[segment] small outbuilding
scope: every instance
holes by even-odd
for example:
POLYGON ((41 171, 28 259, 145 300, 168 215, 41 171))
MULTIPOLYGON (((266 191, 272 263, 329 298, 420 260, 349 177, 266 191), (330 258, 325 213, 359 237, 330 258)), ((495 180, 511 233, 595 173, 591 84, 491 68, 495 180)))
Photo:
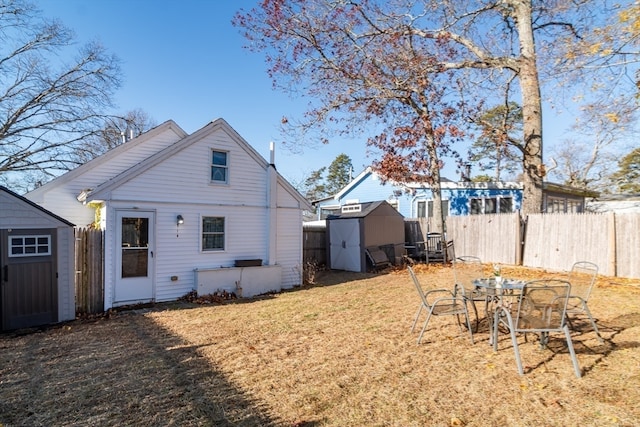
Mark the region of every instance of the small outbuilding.
POLYGON ((327 241, 329 267, 333 269, 360 272, 367 272, 376 267, 376 261, 367 255, 367 249, 369 252, 382 250, 386 255, 389 261, 394 264, 399 261, 404 251, 405 234, 404 225, 404 217, 395 208, 385 201, 372 202, 343 205, 340 214, 327 217, 327 241))
POLYGON ((38 326, 75 319, 74 262, 74 224, 54 214, 12 191, 0 185, 0 262, 1 266, 0 317, 1 330, 12 330, 38 326))

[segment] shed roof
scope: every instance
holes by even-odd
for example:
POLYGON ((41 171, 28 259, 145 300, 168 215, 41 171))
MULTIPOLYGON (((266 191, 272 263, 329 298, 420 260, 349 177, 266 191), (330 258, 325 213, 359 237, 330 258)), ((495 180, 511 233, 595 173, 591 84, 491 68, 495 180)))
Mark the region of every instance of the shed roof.
POLYGON ((381 208, 388 208, 390 213, 402 217, 402 215, 386 201, 381 201, 367 202, 356 204, 343 206, 343 211, 339 214, 334 214, 327 217, 328 220, 336 219, 355 218, 363 218, 373 213, 381 208), (353 207, 355 210, 348 210, 349 207, 353 207))

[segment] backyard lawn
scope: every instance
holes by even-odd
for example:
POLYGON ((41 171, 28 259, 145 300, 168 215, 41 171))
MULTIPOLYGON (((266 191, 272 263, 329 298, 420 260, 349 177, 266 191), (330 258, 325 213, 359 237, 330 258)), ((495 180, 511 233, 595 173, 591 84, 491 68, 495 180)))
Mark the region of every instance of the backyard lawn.
MULTIPOLYGON (((640 426, 640 281, 601 277, 589 303, 605 341, 601 345, 586 321, 574 322, 573 341, 584 377, 576 379, 562 334, 552 336, 547 349, 540 350, 534 336, 518 338, 526 375, 519 377, 509 336, 501 333, 497 353, 489 346, 486 322, 481 322, 474 345, 451 318, 433 318, 421 345, 416 345, 417 333, 409 330, 420 301, 406 270, 398 269, 376 274, 321 272, 315 285, 250 300, 234 300, 219 304, 170 303, 115 312, 98 319, 75 321, 35 331, 21 331, 0 335, 0 425, 39 426, 404 426, 640 426)), ((418 265, 415 272, 426 287, 452 287, 452 270, 448 267, 418 265)), ((504 267, 503 275, 527 280, 555 275, 539 270, 504 267)))

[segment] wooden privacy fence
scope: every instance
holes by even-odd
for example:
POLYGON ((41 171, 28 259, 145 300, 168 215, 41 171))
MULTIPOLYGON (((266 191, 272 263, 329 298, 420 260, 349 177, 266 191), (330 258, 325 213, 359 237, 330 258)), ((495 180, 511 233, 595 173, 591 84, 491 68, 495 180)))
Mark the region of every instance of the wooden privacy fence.
POLYGON ((574 262, 584 260, 596 263, 599 267, 599 274, 633 278, 640 278, 640 214, 587 213, 585 214, 530 214, 527 219, 524 252, 522 264, 526 266, 545 268, 553 270, 569 270, 574 262))
MULTIPOLYGON (((555 271, 568 271, 575 261, 590 261, 599 265, 599 274, 640 279, 640 213, 630 213, 534 214, 522 219, 518 213, 507 214, 452 216, 446 218, 446 239, 454 241, 455 255, 471 255, 479 257, 486 263, 497 263, 549 269, 555 271)), ((434 230, 427 218, 405 218, 405 242, 425 241, 427 231, 434 230)), ((304 228, 305 262, 312 253, 317 258, 324 249, 319 245, 307 248, 307 242, 323 242, 317 227, 313 231, 315 237, 307 239, 308 229, 304 228)))
POLYGON ((76 314, 80 315, 100 313, 104 311, 104 291, 103 284, 104 280, 103 267, 103 248, 104 232, 99 230, 80 228, 75 228, 75 288, 76 314))
POLYGON ((324 226, 310 225, 303 225, 303 258, 305 266, 310 264, 317 265, 326 265, 327 258, 326 237, 326 229, 324 226))

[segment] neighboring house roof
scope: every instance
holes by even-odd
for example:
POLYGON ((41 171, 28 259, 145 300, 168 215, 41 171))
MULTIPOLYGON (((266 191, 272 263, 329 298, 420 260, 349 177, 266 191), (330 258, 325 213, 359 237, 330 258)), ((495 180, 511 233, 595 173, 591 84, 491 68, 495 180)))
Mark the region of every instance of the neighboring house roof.
MULTIPOLYGON (((519 182, 486 182, 464 181, 453 181, 446 178, 441 178, 441 189, 485 189, 489 188, 496 189, 523 189, 523 183, 519 182)), ((332 200, 339 201, 346 194, 359 185, 370 175, 380 176, 371 167, 367 167, 336 194, 312 201, 312 204, 317 205, 332 200)), ((577 188, 555 183, 547 182, 543 182, 543 190, 550 192, 586 197, 596 197, 600 194, 594 191, 577 188)), ((414 191, 416 190, 430 188, 428 184, 421 182, 400 183, 389 181, 390 185, 399 187, 405 190, 414 191)))
MULTIPOLYGON (((358 185, 369 176, 373 174, 379 177, 381 176, 371 168, 373 167, 367 167, 336 194, 319 199, 312 202, 314 204, 324 201, 331 200, 338 200, 345 194, 358 185)), ((394 181, 388 181, 389 185, 403 187, 407 189, 414 187, 424 187, 425 183, 419 183, 415 182, 411 183, 398 183, 394 181)), ((441 184, 450 183, 455 183, 447 178, 441 178, 441 184)))
POLYGON ((593 199, 588 202, 587 205, 588 210, 595 212, 608 212, 627 213, 640 212, 640 194, 615 194, 613 195, 603 195, 593 199))
POLYGON ((597 197, 601 194, 599 192, 581 188, 573 187, 566 185, 549 182, 543 182, 543 190, 550 192, 559 193, 581 197, 597 197))
MULTIPOLYGON (((109 192, 169 158, 180 151, 199 141, 204 137, 212 133, 222 129, 253 159, 266 170, 270 166, 268 162, 223 119, 218 119, 211 122, 199 130, 190 135, 186 136, 173 144, 159 151, 94 188, 86 191, 78 195, 80 201, 97 201, 106 198, 109 192)), ((297 200, 301 204, 302 208, 310 210, 312 207, 306 199, 289 183, 277 172, 278 183, 297 200)))
POLYGON ((55 214, 39 205, 24 197, 14 192, 3 186, 0 186, 0 191, 6 192, 6 193, 40 211, 65 224, 69 226, 74 227, 75 225, 67 220, 55 214))

